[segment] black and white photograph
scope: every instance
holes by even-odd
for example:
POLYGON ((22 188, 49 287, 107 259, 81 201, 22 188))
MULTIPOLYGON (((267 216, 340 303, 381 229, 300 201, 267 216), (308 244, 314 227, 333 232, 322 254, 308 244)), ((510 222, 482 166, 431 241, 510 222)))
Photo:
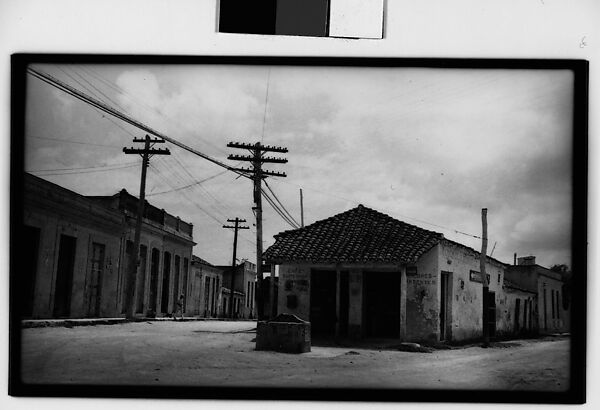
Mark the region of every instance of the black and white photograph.
POLYGON ((51 395, 54 388, 66 395, 225 397, 231 389, 243 398, 286 392, 290 396, 352 401, 379 392, 387 400, 415 400, 415 390, 441 394, 416 400, 571 402, 584 371, 586 250, 587 62, 571 60, 427 60, 350 58, 204 57, 173 58, 78 55, 17 55, 13 57, 11 300, 13 357, 20 395, 51 395))

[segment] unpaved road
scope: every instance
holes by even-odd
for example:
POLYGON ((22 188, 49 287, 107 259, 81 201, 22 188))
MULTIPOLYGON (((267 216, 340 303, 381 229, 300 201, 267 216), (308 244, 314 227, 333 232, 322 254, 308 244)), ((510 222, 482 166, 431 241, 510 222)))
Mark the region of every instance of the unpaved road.
POLYGON ((568 389, 569 365, 569 340, 519 340, 516 347, 485 349, 478 347, 420 353, 352 348, 312 346, 312 352, 299 355, 258 351, 254 351, 255 323, 251 322, 148 322, 66 328, 57 327, 22 329, 22 374, 24 383, 80 384, 112 384, 200 386, 352 387, 369 388, 488 389, 511 390, 560 391, 568 389))

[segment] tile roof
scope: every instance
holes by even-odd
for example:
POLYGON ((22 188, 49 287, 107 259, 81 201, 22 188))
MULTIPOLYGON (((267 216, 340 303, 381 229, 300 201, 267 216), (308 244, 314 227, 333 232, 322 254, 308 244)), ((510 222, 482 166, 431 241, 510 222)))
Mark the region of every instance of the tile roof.
POLYGON ((442 234, 411 225, 369 208, 360 205, 357 207, 299 229, 282 232, 275 236, 276 242, 263 253, 266 262, 294 262, 335 263, 339 262, 356 263, 378 262, 383 263, 411 263, 435 245, 443 238, 442 234))
POLYGON ((192 263, 197 263, 209 266, 215 266, 205 260, 195 255, 192 255, 192 263))
POLYGON ((505 277, 504 280, 504 286, 509 288, 518 290, 531 293, 537 294, 537 291, 534 289, 529 289, 525 286, 522 286, 510 280, 505 277))

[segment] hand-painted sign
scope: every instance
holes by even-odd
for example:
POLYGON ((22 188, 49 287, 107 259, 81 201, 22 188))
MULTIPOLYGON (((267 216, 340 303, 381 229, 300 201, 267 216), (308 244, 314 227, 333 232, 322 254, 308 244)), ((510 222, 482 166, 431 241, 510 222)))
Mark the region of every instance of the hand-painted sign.
MULTIPOLYGON (((470 281, 481 283, 482 283, 482 277, 480 272, 472 270, 470 270, 470 274, 469 277, 470 281)), ((486 274, 487 280, 489 284, 490 281, 490 275, 488 274, 486 274)))
POLYGON ((406 269, 406 275, 409 276, 417 276, 418 272, 417 271, 417 266, 407 266, 406 269))

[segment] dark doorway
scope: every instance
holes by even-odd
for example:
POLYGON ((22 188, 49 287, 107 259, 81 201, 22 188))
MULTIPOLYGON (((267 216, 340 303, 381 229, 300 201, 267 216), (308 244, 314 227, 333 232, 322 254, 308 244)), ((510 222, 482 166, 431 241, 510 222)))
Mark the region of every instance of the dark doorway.
POLYGON ((40 237, 41 231, 38 227, 24 226, 24 240, 22 256, 23 256, 24 272, 20 279, 21 291, 22 312, 21 313, 23 317, 31 317, 33 310, 35 291, 35 283, 37 271, 40 237))
POLYGON ((514 332, 517 333, 519 332, 520 328, 520 304, 521 300, 518 298, 517 297, 515 304, 515 317, 514 332))
POLYGON ((169 252, 164 252, 163 275, 162 287, 161 306, 161 313, 168 313, 169 290, 170 278, 170 262, 171 256, 169 252))
POLYGON ((340 309, 339 328, 339 332, 340 336, 347 336, 348 334, 349 305, 349 272, 343 270, 340 274, 340 309))
POLYGON ((187 300, 190 293, 188 287, 189 265, 189 261, 187 258, 183 258, 182 285, 182 289, 181 293, 183 294, 185 299, 184 302, 184 311, 187 304, 187 300))
POLYGON ((174 259, 174 283, 172 291, 172 311, 175 312, 177 308, 177 305, 179 297, 179 290, 180 268, 180 256, 176 255, 174 259))
POLYGON ((334 335, 335 331, 336 315, 336 271, 313 270, 311 274, 310 299, 310 311, 311 333, 317 335, 334 335))
POLYGON ((451 283, 450 278, 450 272, 441 271, 440 280, 440 308, 439 312, 440 334, 440 341, 448 340, 450 337, 449 325, 451 321, 449 316, 450 316, 451 311, 449 307, 449 301, 451 300, 451 296, 449 284, 451 283))
POLYGON ((528 331, 529 330, 529 326, 528 315, 529 304, 527 299, 525 299, 523 305, 523 311, 524 309, 523 316, 523 322, 522 326, 524 331, 528 331))
POLYGON ((543 305, 544 321, 543 319, 544 325, 544 330, 547 330, 547 306, 546 293, 546 289, 544 286, 543 293, 543 305))
POLYGON ((158 276, 160 260, 160 251, 153 247, 151 257, 151 273, 149 295, 149 305, 148 309, 153 313, 156 313, 157 304, 158 288, 158 276))
POLYGON ((397 338, 400 334, 400 274, 396 272, 370 272, 364 274, 364 296, 365 328, 367 337, 386 337, 397 338))
POLYGON ((529 304, 528 302, 529 307, 528 318, 529 326, 529 330, 532 331, 538 326, 538 324, 534 324, 533 320, 534 318, 533 311, 534 307, 533 304, 533 300, 529 300, 529 304))
POLYGON ((144 245, 140 245, 140 264, 138 268, 138 276, 136 282, 136 313, 143 313, 144 294, 145 286, 146 275, 147 259, 147 247, 144 245))
POLYGON ((206 317, 210 316, 210 308, 209 310, 210 304, 210 283, 211 285, 210 277, 205 277, 204 294, 204 317, 206 317))
POLYGON ((57 267, 55 286, 54 304, 53 317, 68 317, 70 313, 71 297, 74 265, 76 246, 76 238, 68 235, 60 235, 59 252, 57 267))
POLYGON ((487 294, 487 307, 488 305, 487 313, 488 311, 487 318, 489 335, 490 339, 495 338, 496 332, 496 311, 495 296, 495 292, 489 291, 487 294))
POLYGON ((92 243, 92 252, 90 260, 90 264, 88 286, 87 317, 99 317, 100 313, 101 295, 101 291, 105 252, 105 245, 98 243, 92 243))
POLYGON ((134 241, 127 240, 125 244, 125 259, 126 261, 124 265, 125 267, 123 281, 123 290, 121 296, 122 300, 121 309, 121 313, 125 314, 127 310, 127 283, 130 272, 131 265, 130 264, 132 260, 134 252, 133 250, 134 246, 134 241))
POLYGON ((196 297, 194 299, 194 314, 199 316, 200 312, 200 304, 202 292, 201 291, 201 276, 196 275, 195 277, 194 275, 193 289, 194 289, 196 293, 196 297))

